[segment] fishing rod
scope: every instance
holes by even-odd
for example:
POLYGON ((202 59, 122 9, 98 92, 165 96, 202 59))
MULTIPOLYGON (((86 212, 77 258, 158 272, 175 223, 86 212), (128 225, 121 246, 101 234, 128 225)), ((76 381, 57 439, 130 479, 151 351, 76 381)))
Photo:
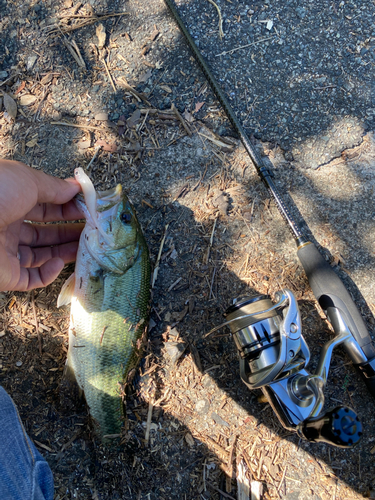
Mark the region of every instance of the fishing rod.
POLYGON ((180 16, 172 0, 164 0, 185 38, 201 69, 244 146, 259 175, 275 202, 297 245, 297 255, 304 269, 313 292, 334 330, 335 336, 323 346, 318 365, 314 373, 309 373, 306 368, 310 358, 310 352, 301 332, 301 320, 297 302, 291 290, 282 290, 276 296, 276 303, 272 302, 269 296, 243 297, 235 299, 225 314, 227 321, 209 333, 225 325, 229 326, 239 353, 241 379, 251 389, 261 388, 283 426, 310 441, 323 441, 341 447, 351 447, 361 439, 362 427, 354 411, 343 406, 322 413, 324 402, 324 387, 326 383, 333 349, 341 344, 362 376, 371 395, 375 398, 375 346, 359 311, 342 281, 323 257, 316 246, 304 236, 273 181, 274 174, 265 164, 251 143, 243 127, 180 16))

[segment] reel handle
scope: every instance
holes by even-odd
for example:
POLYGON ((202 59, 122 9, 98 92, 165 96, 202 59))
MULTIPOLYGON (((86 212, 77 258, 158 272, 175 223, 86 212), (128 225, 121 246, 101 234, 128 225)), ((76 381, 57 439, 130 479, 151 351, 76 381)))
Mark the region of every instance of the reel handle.
POLYGON ((298 432, 309 441, 318 442, 323 442, 343 448, 348 448, 354 446, 361 440, 362 433, 362 425, 356 413, 350 408, 342 406, 337 407, 328 411, 320 417, 306 420, 298 426, 298 432))
MULTIPOLYGON (((308 278, 309 283, 317 300, 331 322, 329 315, 329 308, 337 308, 341 313, 355 340, 362 350, 366 361, 356 365, 359 369, 370 393, 375 399, 375 347, 360 313, 348 292, 342 281, 323 257, 313 243, 309 243, 301 245, 297 252, 297 254, 308 278)), ((345 344, 349 355, 350 357, 350 347, 345 344)))

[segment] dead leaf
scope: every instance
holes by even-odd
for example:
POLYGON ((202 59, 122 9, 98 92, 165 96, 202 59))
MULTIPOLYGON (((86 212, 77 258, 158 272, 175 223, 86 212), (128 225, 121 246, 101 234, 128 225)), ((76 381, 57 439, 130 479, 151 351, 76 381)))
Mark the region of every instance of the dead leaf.
POLYGON ((203 102, 198 102, 197 104, 196 102, 194 113, 197 113, 202 107, 205 103, 203 102))
POLYGON ((102 147, 104 151, 108 151, 109 152, 114 153, 118 151, 118 148, 116 144, 109 144, 102 140, 98 140, 97 142, 96 140, 95 146, 100 146, 102 147))
POLYGON ((167 92, 168 93, 172 93, 172 89, 169 86, 165 85, 160 85, 160 88, 167 92))
POLYGON ((138 83, 145 83, 152 75, 152 70, 147 70, 146 72, 142 74, 139 78, 138 83))
POLYGON ((106 41, 106 34, 104 26, 101 24, 99 24, 96 29, 96 35, 98 39, 98 45, 97 43, 98 49, 103 49, 104 46, 106 41))
POLYGON ((84 140, 79 142, 78 141, 77 145, 79 149, 86 149, 90 147, 91 145, 91 141, 89 140, 84 140))
POLYGON ((41 79, 41 84, 44 85, 45 85, 51 82, 53 78, 53 75, 50 73, 46 75, 41 79))
POLYGON ((3 103, 5 108, 7 112, 11 118, 15 119, 17 115, 17 105, 13 98, 4 92, 3 93, 3 103))
POLYGON ((136 124, 140 121, 141 115, 141 111, 138 109, 136 109, 131 116, 127 121, 127 124, 129 128, 134 128, 136 124))
POLYGON ((37 144, 38 140, 38 136, 37 134, 30 139, 32 140, 29 140, 26 144, 26 146, 32 148, 30 147, 34 147, 37 144))
POLYGON ((195 119, 191 113, 189 111, 185 110, 185 111, 182 116, 183 116, 185 120, 189 123, 191 123, 195 121, 195 119))
POLYGON ((37 96, 30 94, 26 94, 21 96, 19 101, 22 106, 29 106, 33 104, 34 104, 37 99, 37 96))
POLYGON ((26 82, 24 80, 17 89, 15 93, 13 94, 16 95, 22 91, 25 87, 26 86, 26 82))

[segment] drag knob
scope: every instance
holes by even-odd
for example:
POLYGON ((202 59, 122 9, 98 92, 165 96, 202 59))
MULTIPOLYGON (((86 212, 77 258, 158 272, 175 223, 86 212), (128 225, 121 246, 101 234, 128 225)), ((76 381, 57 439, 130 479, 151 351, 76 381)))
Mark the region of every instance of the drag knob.
POLYGON ((309 419, 301 423, 299 427, 299 433, 309 441, 320 442, 325 442, 339 447, 346 448, 354 446, 360 441, 362 434, 362 425, 358 417, 354 411, 347 407, 340 406, 326 412, 321 416, 313 419, 309 419))

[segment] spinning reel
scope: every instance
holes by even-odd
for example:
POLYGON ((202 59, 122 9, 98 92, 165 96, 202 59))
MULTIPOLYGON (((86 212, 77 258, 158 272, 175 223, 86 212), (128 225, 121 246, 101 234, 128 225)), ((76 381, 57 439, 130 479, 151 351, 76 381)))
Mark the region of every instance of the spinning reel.
POLYGON ((301 331, 301 318, 297 302, 292 292, 286 289, 276 294, 276 304, 266 295, 238 298, 225 314, 227 320, 223 325, 228 325, 232 333, 240 357, 240 374, 243 381, 250 389, 261 389, 284 427, 297 433, 309 441, 330 443, 336 446, 345 448, 353 446, 360 441, 362 433, 362 425, 354 411, 344 406, 339 406, 322 414, 324 399, 323 389, 326 385, 333 348, 343 343, 354 355, 361 351, 338 309, 330 312, 335 318, 335 337, 323 346, 318 365, 314 373, 309 373, 306 368, 310 359, 310 351, 301 331))

